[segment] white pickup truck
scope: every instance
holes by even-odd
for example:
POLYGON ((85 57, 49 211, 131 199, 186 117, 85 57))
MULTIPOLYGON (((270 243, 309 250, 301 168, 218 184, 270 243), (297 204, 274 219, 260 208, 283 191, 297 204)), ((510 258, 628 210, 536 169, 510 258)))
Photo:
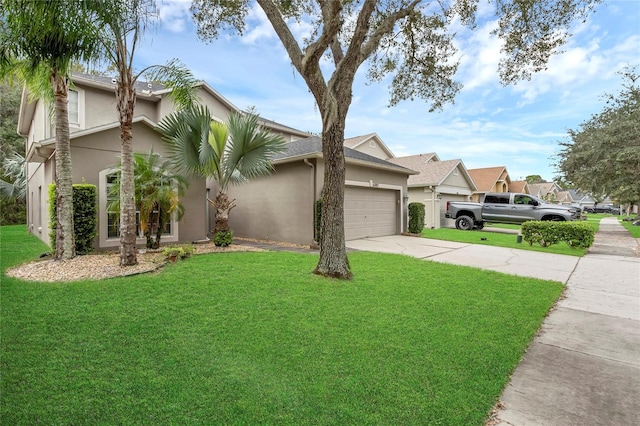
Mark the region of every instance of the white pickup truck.
POLYGON ((512 193, 486 193, 482 203, 470 202, 447 202, 445 217, 455 219, 455 228, 463 230, 482 229, 486 222, 516 224, 531 220, 572 221, 580 218, 581 210, 575 207, 548 203, 530 194, 512 193))

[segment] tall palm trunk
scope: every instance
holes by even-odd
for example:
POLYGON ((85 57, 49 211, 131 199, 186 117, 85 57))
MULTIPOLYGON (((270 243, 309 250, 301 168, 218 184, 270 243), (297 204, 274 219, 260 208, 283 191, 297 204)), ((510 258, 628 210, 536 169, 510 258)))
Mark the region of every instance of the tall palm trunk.
POLYGON ((54 91, 54 103, 56 119, 56 140, 55 144, 56 150, 55 154, 56 174, 55 178, 56 184, 56 243, 55 260, 74 258, 75 254, 75 249, 73 215, 72 170, 70 147, 70 138, 68 118, 68 88, 66 79, 58 70, 54 70, 50 78, 52 87, 54 91))
POLYGON ((220 190, 218 194, 214 200, 208 199, 208 202, 214 207, 215 211, 215 215, 216 223, 214 231, 214 234, 220 231, 227 231, 229 228, 228 223, 230 212, 235 206, 235 199, 230 201, 227 194, 220 190))
POLYGON ((133 147, 132 137, 133 115, 136 98, 135 90, 132 86, 130 73, 122 73, 117 83, 116 94, 120 125, 121 149, 121 171, 120 194, 121 199, 120 222, 120 266, 129 266, 137 264, 136 241, 136 216, 133 147))

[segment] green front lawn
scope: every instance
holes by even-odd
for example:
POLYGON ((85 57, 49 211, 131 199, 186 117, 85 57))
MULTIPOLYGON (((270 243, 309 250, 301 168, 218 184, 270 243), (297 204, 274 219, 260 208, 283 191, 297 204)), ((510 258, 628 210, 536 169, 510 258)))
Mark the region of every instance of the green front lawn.
MULTIPOLYGON (((572 248, 564 243, 555 244, 548 247, 542 247, 536 244, 530 245, 523 241, 517 244, 517 234, 508 233, 510 234, 480 230, 464 231, 451 228, 447 228, 429 229, 425 228, 421 235, 426 238, 474 244, 529 250, 550 253, 577 256, 582 256, 586 253, 587 249, 572 248)), ((494 225, 487 225, 492 227, 494 225)))
POLYGON ((622 217, 621 215, 620 224, 627 229, 634 238, 640 238, 640 226, 633 226, 631 221, 621 221, 622 217))
MULTIPOLYGON (((482 425, 544 317, 563 289, 559 283, 519 277, 391 255, 360 252, 349 255, 355 278, 350 283, 325 279, 310 274, 317 259, 314 255, 270 252, 205 254, 169 266, 159 273, 107 280, 49 284, 21 281, 1 276, 0 415, 3 424, 219 424, 240 425, 411 424, 482 425)), ((2 272, 10 265, 31 259, 47 249, 21 227, 0 227, 2 272)))

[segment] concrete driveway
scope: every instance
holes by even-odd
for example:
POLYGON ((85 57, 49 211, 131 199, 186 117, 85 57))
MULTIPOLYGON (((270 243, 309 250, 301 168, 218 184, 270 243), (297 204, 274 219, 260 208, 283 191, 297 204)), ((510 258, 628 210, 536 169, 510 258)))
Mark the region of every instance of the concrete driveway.
POLYGON ((395 253, 438 262, 469 266, 521 276, 552 280, 566 283, 579 262, 579 257, 489 246, 445 241, 415 237, 397 235, 391 236, 369 238, 350 241, 345 242, 348 249, 388 253, 395 253))

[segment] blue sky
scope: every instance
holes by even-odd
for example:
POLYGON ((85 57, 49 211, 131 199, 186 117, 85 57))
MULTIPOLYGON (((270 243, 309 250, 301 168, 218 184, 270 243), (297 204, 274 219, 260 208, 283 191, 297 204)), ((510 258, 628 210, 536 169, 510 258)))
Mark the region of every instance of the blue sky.
MULTIPOLYGON (((384 83, 367 84, 365 78, 366 66, 360 70, 353 88, 354 97, 347 121, 346 138, 376 132, 397 156, 434 152, 443 160, 461 158, 468 168, 506 166, 513 181, 535 173, 550 181, 555 174, 552 164, 559 150, 558 141, 566 137, 567 129, 575 129, 585 120, 602 109, 604 93, 617 93, 621 82, 618 72, 627 64, 640 65, 640 0, 608 0, 585 22, 576 24, 572 29, 573 36, 560 54, 552 58, 546 71, 534 75, 531 80, 505 87, 499 82, 497 68, 501 45, 490 32, 496 24, 487 8, 475 32, 459 29, 457 40, 461 63, 456 77, 464 86, 453 104, 447 104, 442 112, 429 113, 429 105, 420 100, 403 102, 392 108, 388 107, 388 86, 384 83)), ((250 18, 253 25, 243 37, 224 35, 210 43, 200 42, 189 13, 190 0, 159 0, 161 21, 158 27, 147 34, 137 53, 138 68, 178 58, 193 71, 196 78, 204 80, 242 110, 252 106, 264 117, 301 130, 320 133, 321 117, 303 80, 294 69, 273 30, 257 8, 251 9, 250 18)), ((302 25, 296 30, 302 35, 307 29, 302 25)))

